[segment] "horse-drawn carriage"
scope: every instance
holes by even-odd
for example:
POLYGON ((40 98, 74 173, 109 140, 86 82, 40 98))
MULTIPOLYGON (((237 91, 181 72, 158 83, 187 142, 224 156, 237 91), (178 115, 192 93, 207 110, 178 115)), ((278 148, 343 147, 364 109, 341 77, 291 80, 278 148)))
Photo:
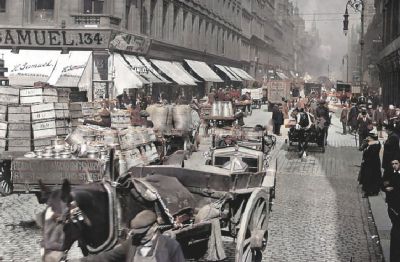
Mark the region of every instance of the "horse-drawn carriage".
POLYGON ((316 144, 324 154, 325 150, 326 140, 326 128, 325 123, 326 121, 322 118, 316 118, 310 114, 310 120, 313 122, 309 128, 304 128, 296 129, 296 122, 292 120, 290 126, 288 133, 288 139, 285 140, 285 143, 289 142, 289 146, 293 146, 295 142, 297 144, 299 143, 316 144))
MULTIPOLYGON (((116 232, 122 232, 128 228, 129 222, 137 213, 144 209, 153 209, 158 215, 159 228, 164 234, 173 237, 180 243, 186 258, 203 259, 210 261, 218 261, 226 258, 222 236, 232 237, 236 243, 235 261, 260 261, 268 240, 268 224, 271 207, 275 192, 276 160, 272 161, 269 155, 256 146, 237 145, 220 148, 212 148, 203 163, 196 161, 197 165, 185 167, 174 165, 156 165, 131 168, 128 175, 113 183, 103 182, 73 188, 70 201, 75 202, 82 219, 75 219, 75 223, 79 224, 85 234, 70 233, 67 220, 60 229, 63 233, 58 237, 70 241, 57 251, 63 255, 77 239, 85 254, 96 253, 109 249, 119 236, 116 232), (88 208, 88 203, 96 204, 92 197, 81 203, 90 187, 95 191, 100 191, 104 199, 110 199, 100 207, 88 208), (97 228, 108 228, 95 238, 95 243, 88 244, 88 239, 93 238, 97 228), (87 228, 84 223, 85 218, 90 221, 94 217, 98 223, 87 228), (101 214, 108 217, 100 220, 101 214), (112 214, 108 210, 119 210, 112 214)), ((62 204, 62 192, 52 194, 51 205, 62 204)), ((50 239, 58 232, 50 232, 43 240, 50 239)), ((62 213, 56 216, 64 217, 62 213)), ((67 214, 72 213, 66 209, 67 214)))

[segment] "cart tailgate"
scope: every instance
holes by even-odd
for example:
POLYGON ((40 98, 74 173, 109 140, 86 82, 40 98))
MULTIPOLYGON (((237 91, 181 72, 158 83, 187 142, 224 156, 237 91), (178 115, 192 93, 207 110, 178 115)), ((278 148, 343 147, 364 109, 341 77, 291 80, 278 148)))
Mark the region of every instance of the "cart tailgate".
POLYGON ((61 159, 17 158, 12 161, 11 170, 12 180, 14 188, 14 191, 23 191, 23 192, 38 188, 38 181, 40 180, 47 185, 61 185, 64 179, 68 179, 71 184, 83 184, 89 182, 102 180, 104 173, 104 162, 96 159, 61 159))

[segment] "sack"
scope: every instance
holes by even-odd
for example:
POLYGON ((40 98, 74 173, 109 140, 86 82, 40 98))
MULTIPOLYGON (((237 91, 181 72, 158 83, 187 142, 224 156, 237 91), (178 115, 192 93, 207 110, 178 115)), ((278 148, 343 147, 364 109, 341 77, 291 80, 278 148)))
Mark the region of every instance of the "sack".
POLYGON ((305 113, 301 113, 300 116, 299 125, 304 128, 305 126, 306 128, 309 124, 309 119, 307 114, 305 113))

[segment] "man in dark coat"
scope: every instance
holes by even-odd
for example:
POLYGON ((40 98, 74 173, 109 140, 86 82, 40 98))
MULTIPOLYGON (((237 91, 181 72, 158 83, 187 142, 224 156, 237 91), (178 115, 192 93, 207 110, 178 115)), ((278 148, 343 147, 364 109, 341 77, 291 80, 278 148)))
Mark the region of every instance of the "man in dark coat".
POLYGON ((388 215, 391 220, 392 224, 390 246, 390 261, 400 261, 400 248, 399 250, 400 242, 400 156, 398 155, 391 161, 392 169, 384 172, 383 181, 383 191, 386 192, 386 200, 388 207, 388 215))
POLYGON ((281 109, 281 105, 275 105, 273 111, 272 118, 274 125, 274 134, 279 136, 281 135, 280 130, 281 126, 284 122, 284 117, 283 113, 281 109))
POLYGON ((370 130, 372 123, 372 122, 367 113, 366 109, 363 109, 361 113, 357 119, 357 126, 359 138, 359 144, 360 148, 363 142, 366 138, 370 130))
POLYGON ((348 118, 349 124, 351 128, 351 132, 355 132, 357 129, 357 119, 359 114, 359 110, 357 106, 353 102, 351 109, 350 109, 348 118))
POLYGON ((325 104, 327 102, 324 100, 320 100, 319 102, 319 106, 316 108, 315 113, 317 118, 323 118, 325 122, 324 123, 324 127, 323 131, 325 139, 325 145, 327 145, 328 129, 330 125, 330 121, 329 110, 325 104))
POLYGON ((362 187, 363 193, 363 197, 365 197, 378 194, 380 190, 382 181, 381 180, 381 164, 379 154, 381 148, 377 134, 369 133, 365 141, 363 141, 363 145, 359 149, 364 151, 363 152, 361 167, 358 180, 362 187))
POLYGON ((396 156, 400 154, 399 137, 394 131, 394 128, 393 123, 390 123, 386 126, 386 130, 388 134, 388 137, 384 144, 384 148, 382 162, 382 167, 384 170, 389 172, 392 171, 392 167, 391 162, 396 156))
POLYGON ((343 131, 343 133, 341 134, 345 135, 347 134, 347 130, 348 118, 349 111, 346 105, 347 104, 343 104, 343 107, 340 118, 340 122, 342 123, 343 131))
POLYGON ((140 262, 144 261, 155 262, 185 262, 185 259, 179 243, 175 240, 161 234, 158 230, 157 219, 156 214, 152 211, 146 210, 139 213, 131 222, 131 237, 127 240, 110 251, 104 252, 97 255, 90 256, 76 260, 72 260, 72 262, 140 262))

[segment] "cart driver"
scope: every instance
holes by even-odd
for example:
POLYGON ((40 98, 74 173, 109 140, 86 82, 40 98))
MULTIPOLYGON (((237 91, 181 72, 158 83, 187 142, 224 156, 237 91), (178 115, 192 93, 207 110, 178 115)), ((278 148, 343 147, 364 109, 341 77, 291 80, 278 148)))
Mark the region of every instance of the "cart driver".
POLYGON ((74 262, 118 262, 122 261, 135 262, 145 261, 152 262, 186 262, 181 247, 177 241, 161 234, 158 227, 156 214, 152 211, 148 210, 144 210, 137 214, 130 224, 131 229, 129 239, 110 250, 99 254, 78 259, 69 260, 67 261, 74 262))
POLYGON ((302 108, 300 108, 299 110, 298 108, 298 113, 295 113, 296 123, 295 129, 297 130, 299 142, 298 143, 299 157, 301 157, 306 151, 308 144, 308 138, 305 133, 305 132, 311 128, 312 124, 312 120, 309 113, 307 112, 302 108))

